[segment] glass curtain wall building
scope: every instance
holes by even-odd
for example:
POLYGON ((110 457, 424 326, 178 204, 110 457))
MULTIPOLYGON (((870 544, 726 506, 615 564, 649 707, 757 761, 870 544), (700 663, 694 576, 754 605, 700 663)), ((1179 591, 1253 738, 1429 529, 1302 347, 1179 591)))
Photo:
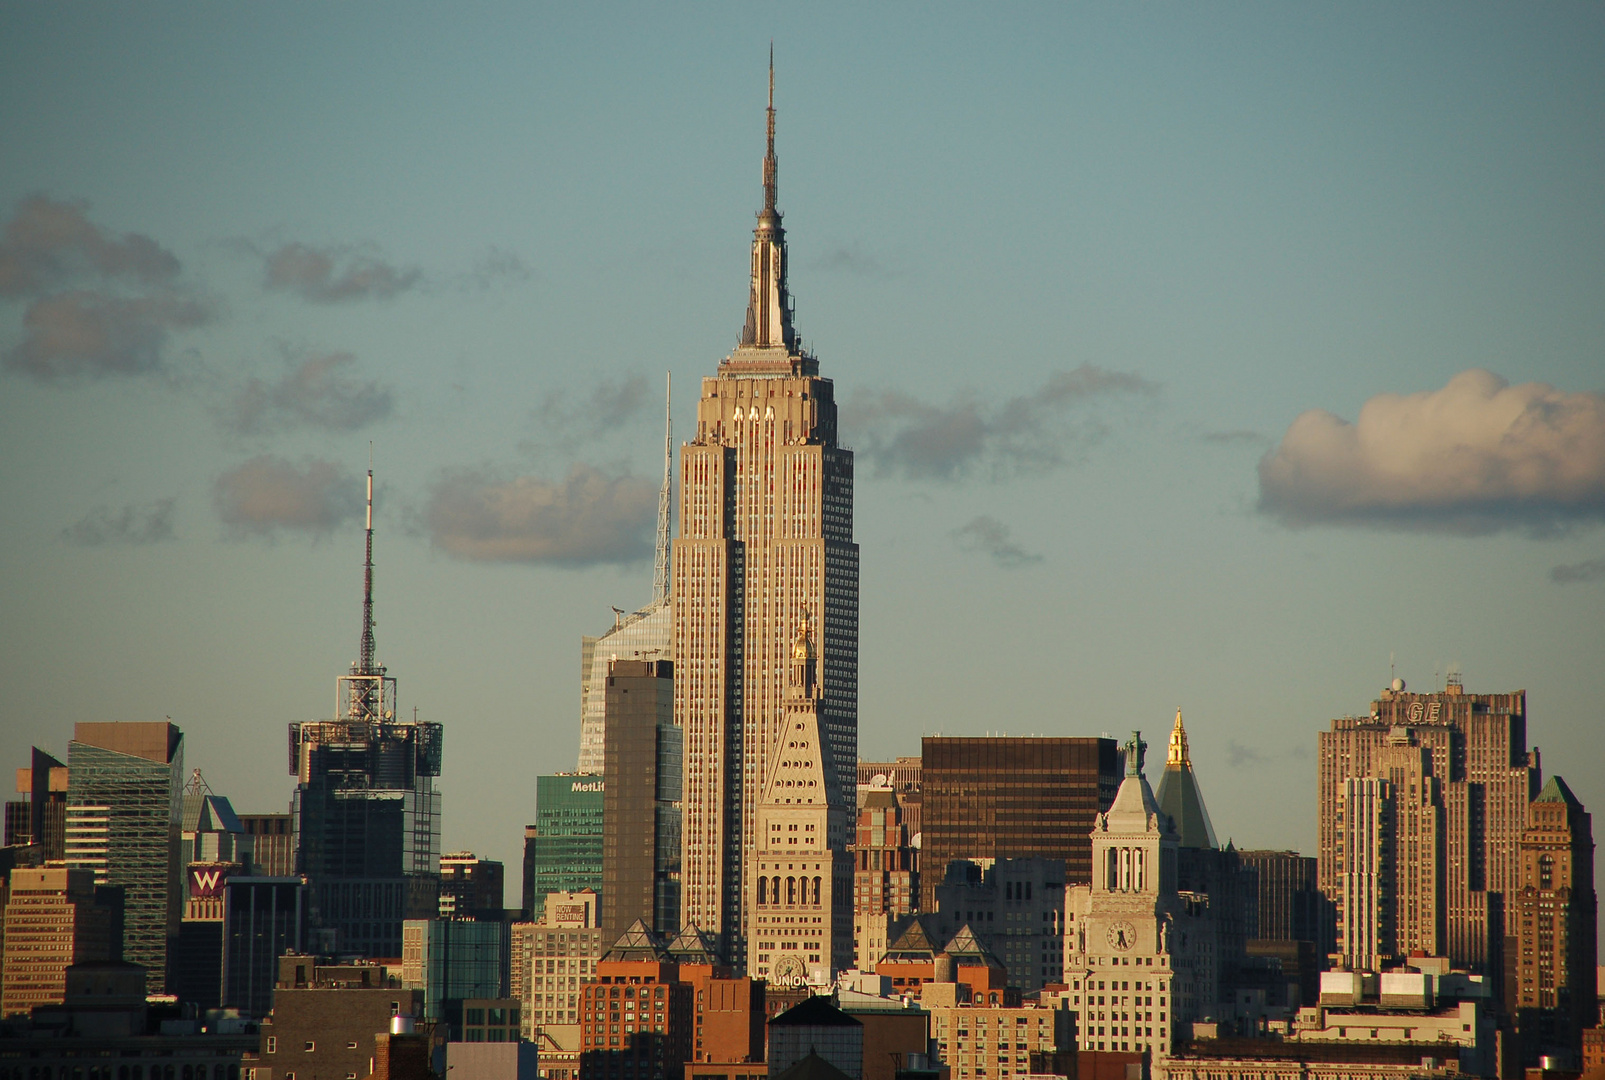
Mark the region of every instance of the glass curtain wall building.
POLYGON ((171 722, 148 723, 78 723, 69 750, 69 780, 64 844, 67 866, 93 870, 96 883, 124 889, 123 959, 145 967, 148 993, 166 992, 170 957, 181 925, 183 887, 180 851, 183 774, 183 733, 171 722))
POLYGON ((603 874, 604 810, 604 781, 601 775, 563 773, 537 777, 537 819, 534 835, 528 839, 532 897, 530 901, 532 921, 544 920, 546 895, 553 892, 601 891, 603 874))

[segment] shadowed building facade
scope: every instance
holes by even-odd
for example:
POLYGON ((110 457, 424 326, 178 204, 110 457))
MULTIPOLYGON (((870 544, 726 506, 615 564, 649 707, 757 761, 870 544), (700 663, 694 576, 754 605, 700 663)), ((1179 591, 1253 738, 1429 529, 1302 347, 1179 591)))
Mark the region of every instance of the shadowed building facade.
POLYGON ((672 723, 673 666, 670 661, 617 660, 610 662, 605 680, 605 757, 602 862, 602 928, 614 940, 639 918, 662 934, 679 928, 682 755, 681 731, 672 723))
POLYGON ((785 235, 777 205, 772 69, 768 151, 764 160, 764 203, 754 231, 747 317, 738 346, 701 385, 695 437, 682 448, 680 533, 673 546, 674 716, 685 737, 682 881, 682 919, 716 936, 725 959, 743 970, 749 963, 749 901, 758 876, 750 856, 760 842, 753 813, 786 732, 786 654, 802 622, 814 627, 819 649, 819 750, 842 798, 852 805, 856 779, 858 614, 858 548, 853 539, 853 455, 838 445, 834 389, 794 330, 787 278, 785 235))
POLYGON ((1582 1028, 1594 1026, 1599 1016, 1596 995, 1597 904, 1590 816, 1562 778, 1553 776, 1529 808, 1529 822, 1519 848, 1521 884, 1511 903, 1516 932, 1507 946, 1512 987, 1506 996, 1518 1017, 1524 1059, 1532 1066, 1545 1054, 1578 1064, 1582 1028))
POLYGON ((1093 866, 1090 834, 1095 817, 1111 805, 1121 780, 1119 749, 1109 738, 927 737, 922 742, 921 911, 935 909, 935 889, 944 879, 948 862, 957 859, 1040 858, 1064 860, 1066 884, 1091 882, 1093 866))

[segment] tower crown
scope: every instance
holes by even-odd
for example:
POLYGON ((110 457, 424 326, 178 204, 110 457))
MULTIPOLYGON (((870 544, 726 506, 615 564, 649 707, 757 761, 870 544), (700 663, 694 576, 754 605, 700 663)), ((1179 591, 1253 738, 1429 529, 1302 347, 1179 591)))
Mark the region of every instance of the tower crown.
POLYGON ((1178 707, 1174 726, 1169 741, 1167 753, 1167 767, 1178 766, 1190 768, 1189 750, 1186 733, 1183 726, 1182 711, 1178 707))
POLYGON ((777 208, 778 164, 775 152, 775 127, 773 50, 771 45, 769 76, 769 96, 766 117, 767 140, 763 169, 764 204, 758 213, 754 236, 748 310, 740 341, 742 348, 784 349, 789 353, 798 349, 797 335, 792 325, 792 308, 786 281, 786 247, 781 215, 777 208))

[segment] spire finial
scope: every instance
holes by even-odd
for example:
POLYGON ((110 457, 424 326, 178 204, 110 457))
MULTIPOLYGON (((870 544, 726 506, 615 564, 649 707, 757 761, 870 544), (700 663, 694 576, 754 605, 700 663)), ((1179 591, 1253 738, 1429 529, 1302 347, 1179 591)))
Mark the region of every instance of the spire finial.
POLYGON ((653 598, 654 605, 660 605, 667 600, 670 592, 669 571, 669 545, 670 519, 672 511, 672 372, 666 375, 666 414, 664 468, 658 510, 655 556, 653 598))
POLYGON ((777 162, 775 152, 774 66, 773 51, 773 43, 771 41, 769 67, 769 88, 767 114, 767 150, 764 162, 763 177, 765 192, 765 210, 775 210, 777 203, 777 162))
POLYGON ((1173 766, 1186 768, 1190 769, 1190 762, 1189 751, 1186 734, 1183 725, 1182 710, 1178 707, 1174 726, 1170 737, 1167 755, 1167 768, 1173 766))

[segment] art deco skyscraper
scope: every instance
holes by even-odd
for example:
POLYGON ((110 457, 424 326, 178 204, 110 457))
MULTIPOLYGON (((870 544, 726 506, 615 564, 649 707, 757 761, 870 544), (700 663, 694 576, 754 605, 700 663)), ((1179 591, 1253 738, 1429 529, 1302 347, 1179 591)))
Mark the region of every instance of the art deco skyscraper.
POLYGON ((1539 754, 1526 745, 1525 693, 1468 694, 1455 673, 1441 693, 1408 693, 1400 680, 1373 702, 1369 717, 1338 718, 1319 738, 1320 885, 1338 907, 1341 951, 1361 956, 1369 947, 1348 946, 1376 936, 1379 956, 1431 949, 1463 967, 1492 975, 1499 986, 1504 937, 1511 932, 1514 897, 1521 884, 1517 851, 1527 823, 1527 803, 1538 794, 1539 754), (1375 852, 1360 851, 1370 843, 1358 830, 1376 811, 1375 852), (1379 874, 1373 885, 1352 875, 1379 874))
POLYGON ((838 446, 833 383, 818 375, 818 362, 800 343, 788 294, 785 234, 776 204, 777 163, 774 148, 773 70, 771 66, 768 142, 763 169, 764 202, 753 237, 748 313, 738 346, 702 384, 695 437, 682 448, 680 533, 673 546, 675 674, 674 717, 684 734, 683 920, 715 936, 728 961, 748 965, 747 899, 755 886, 756 805, 783 739, 788 651, 803 622, 816 629, 822 690, 819 712, 822 765, 835 773, 838 795, 851 807, 856 787, 858 550, 852 534, 853 453, 838 446))

